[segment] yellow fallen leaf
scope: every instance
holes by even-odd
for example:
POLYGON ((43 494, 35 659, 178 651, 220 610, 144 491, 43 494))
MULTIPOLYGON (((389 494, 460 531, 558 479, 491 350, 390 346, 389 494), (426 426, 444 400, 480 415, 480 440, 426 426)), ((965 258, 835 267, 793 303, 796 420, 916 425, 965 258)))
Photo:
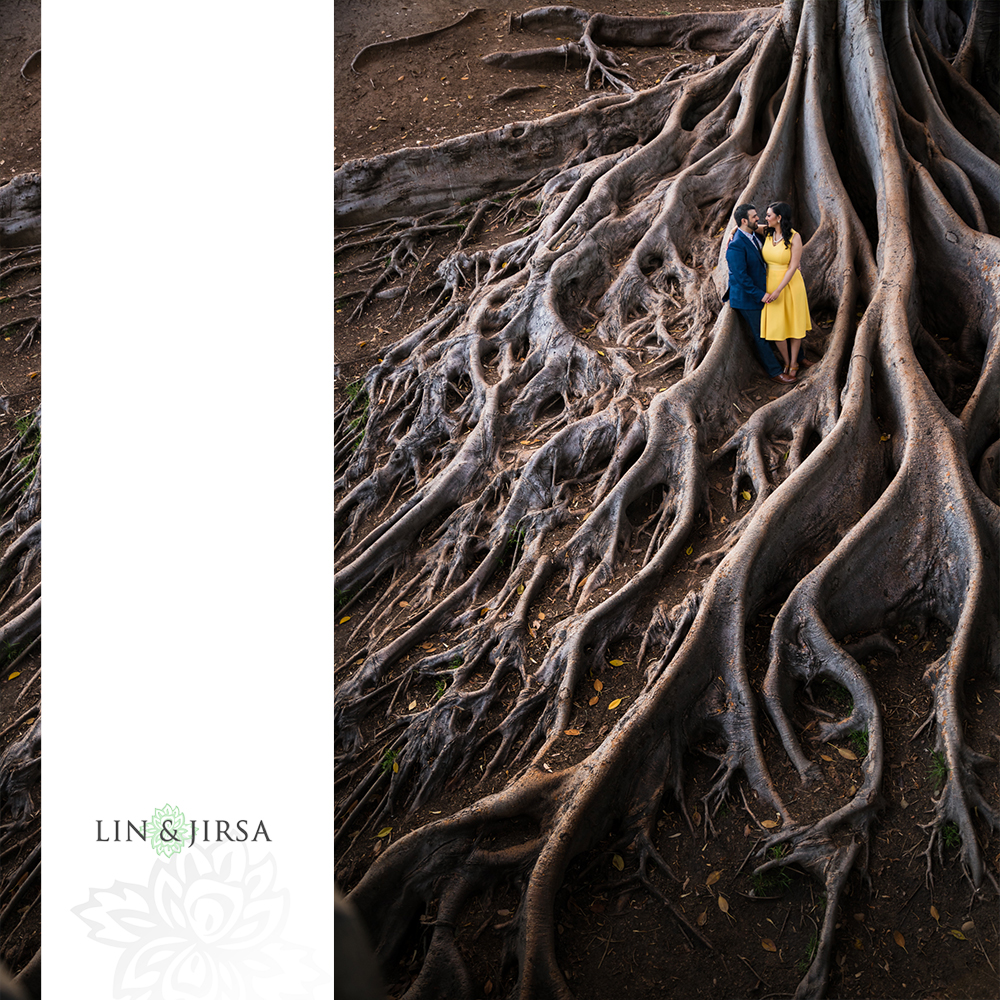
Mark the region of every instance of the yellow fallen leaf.
POLYGON ((593 706, 599 701, 599 697, 596 695, 589 699, 588 704, 589 706, 593 706))
POLYGON ((611 666, 619 666, 623 665, 623 661, 619 659, 614 659, 609 661, 611 666))
POLYGON ((728 914, 729 910, 729 906, 728 902, 724 896, 719 895, 717 900, 719 908, 724 913, 728 914))
POLYGON ((884 434, 880 436, 880 441, 885 441, 890 439, 890 435, 888 434, 884 434))
POLYGON ((568 729, 564 731, 566 735, 577 736, 581 734, 581 731, 578 729, 568 729))
POLYGON ((936 922, 940 922, 940 917, 939 912, 933 904, 930 908, 930 914, 936 922))
POLYGON ((764 820, 760 822, 762 826, 768 829, 772 829, 778 826, 777 821, 771 820, 764 820))
POLYGON ((751 500, 751 493, 747 490, 742 490, 741 496, 746 500, 751 500))
POLYGON ((603 356, 601 357, 605 356, 604 352, 602 351, 597 351, 598 355, 603 356))
POLYGON ((706 880, 706 886, 711 886, 715 884, 721 877, 721 872, 715 871, 710 874, 706 880))
POLYGON ((380 839, 385 837, 389 835, 392 831, 392 827, 386 827, 379 831, 377 835, 380 839))
POLYGON ((691 555, 693 552, 693 546, 689 546, 685 551, 686 555, 691 555))
POLYGON ((777 950, 775 943, 769 938, 764 938, 761 940, 761 944, 764 950, 770 952, 776 952, 777 950))
POLYGON ((847 759, 853 760, 857 760, 856 755, 852 751, 842 748, 837 747, 837 749, 841 756, 847 759))
POLYGON ((487 607, 482 609, 481 608, 480 616, 482 617, 488 614, 491 608, 487 607))
POLYGON ((343 624, 350 620, 351 616, 348 615, 343 617, 339 620, 338 624, 343 624))
POLYGON ((960 930, 952 929, 948 932, 957 939, 962 940, 967 940, 966 936, 960 930))
POLYGON ((408 710, 412 710, 416 708, 417 706, 417 702, 415 701, 411 701, 408 705, 408 710))
MULTIPOLYGON (((617 870, 622 871, 624 867, 624 862, 621 856, 617 854, 615 854, 612 859, 612 863, 617 870)), ((956 933, 961 933, 959 932, 953 932, 956 933)))
POLYGON ((393 773, 398 773, 399 771, 399 766, 398 762, 394 761, 392 767, 393 773))
POLYGON ((594 690, 601 692, 603 689, 603 683, 600 679, 596 679, 593 684, 594 690))
POLYGON ((622 699, 618 698, 609 703, 608 708, 610 710, 617 708, 621 703, 622 699))
POLYGON ((863 950, 864 946, 861 938, 856 936, 853 943, 855 950, 863 950))
POLYGON ((525 589, 523 584, 519 584, 517 588, 517 594, 519 595, 523 594, 524 590, 525 589))
POLYGON ((897 945, 905 951, 906 951, 905 944, 905 938, 898 930, 893 933, 894 940, 897 945))

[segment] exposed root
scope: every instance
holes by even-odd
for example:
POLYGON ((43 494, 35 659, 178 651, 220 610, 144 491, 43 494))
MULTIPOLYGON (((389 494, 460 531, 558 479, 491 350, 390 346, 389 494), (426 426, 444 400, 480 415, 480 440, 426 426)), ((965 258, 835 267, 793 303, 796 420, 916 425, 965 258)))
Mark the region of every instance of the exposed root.
POLYGON ((995 876, 977 833, 998 826, 978 771, 991 762, 965 741, 960 690, 972 666, 998 677, 996 588, 1000 362, 1000 222, 995 203, 998 113, 972 85, 981 59, 954 19, 911 8, 843 0, 726 15, 622 19, 558 6, 511 16, 511 29, 576 37, 575 43, 518 54, 517 59, 575 59, 608 88, 628 89, 609 45, 675 45, 719 49, 718 63, 640 93, 602 96, 567 114, 344 166, 337 173, 339 218, 389 257, 365 295, 408 295, 419 250, 461 215, 475 232, 506 189, 509 217, 528 212, 526 229, 503 247, 475 252, 463 235, 436 270, 428 313, 352 388, 336 416, 338 600, 352 612, 349 665, 338 667, 337 738, 341 756, 340 832, 369 828, 474 780, 506 787, 412 832, 382 852, 352 893, 388 966, 421 928, 425 958, 407 998, 473 995, 460 914, 477 899, 511 888, 521 901, 502 933, 521 999, 572 996, 557 962, 552 913, 567 865, 606 839, 638 853, 638 872, 615 888, 645 890, 665 904, 691 941, 712 945, 680 912, 656 838, 656 816, 673 809, 694 833, 683 764, 688 749, 709 747, 719 766, 701 795, 706 834, 714 833, 721 808, 745 781, 758 799, 751 815, 766 834, 758 874, 791 864, 823 884, 828 902, 812 962, 795 996, 822 997, 830 976, 839 900, 853 871, 865 881, 872 826, 883 804, 884 698, 860 665, 897 621, 942 622, 949 647, 925 672, 934 707, 924 727, 949 769, 927 835, 928 878, 947 823, 959 830, 961 862, 974 887, 995 876), (763 204, 778 192, 794 192, 810 307, 834 320, 829 335, 809 334, 818 360, 790 390, 748 413, 739 405, 760 379, 734 314, 720 305, 731 207, 742 200, 763 204), (853 702, 843 718, 817 711, 814 736, 823 742, 868 733, 860 780, 847 801, 820 817, 790 807, 762 752, 759 705, 763 705, 803 785, 819 779, 817 760, 793 720, 803 694, 822 678, 845 687, 853 702), (563 766, 585 679, 602 673, 613 644, 635 639, 646 684, 587 756, 563 766), (737 514, 717 548, 701 557, 711 576, 679 602, 661 592, 708 503, 711 468, 732 468, 726 490, 737 514), (766 676, 756 691, 746 633, 763 609, 776 605, 766 676), (541 609, 562 590, 571 610, 554 622, 541 609), (958 75, 933 46, 944 43, 969 72, 958 75), (954 287, 945 306, 928 289, 954 287))

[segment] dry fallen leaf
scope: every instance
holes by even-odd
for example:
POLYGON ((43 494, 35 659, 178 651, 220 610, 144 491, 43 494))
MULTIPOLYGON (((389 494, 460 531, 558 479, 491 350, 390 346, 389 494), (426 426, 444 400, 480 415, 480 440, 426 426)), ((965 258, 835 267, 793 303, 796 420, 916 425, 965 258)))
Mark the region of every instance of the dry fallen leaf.
POLYGON ((948 932, 951 934, 957 939, 962 940, 967 940, 966 936, 960 930, 952 929, 948 932))
POLYGON ((578 729, 568 729, 564 731, 566 735, 577 736, 581 734, 581 731, 578 729))
POLYGON ((778 826, 777 821, 771 820, 764 820, 760 822, 762 826, 768 829, 772 829, 778 826))
POLYGON ((763 949, 769 952, 776 952, 777 950, 775 943, 769 938, 763 938, 761 942, 763 949))
POLYGON ((398 773, 399 771, 399 763, 396 761, 394 761, 392 767, 393 773, 398 773))
POLYGON ((962 924, 962 931, 968 934, 972 932, 975 928, 975 924, 973 920, 969 920, 962 924))
POLYGON ((706 923, 707 919, 707 911, 703 911, 697 916, 696 921, 698 926, 702 926, 706 923))
POLYGON ((728 902, 724 896, 719 895, 717 900, 719 908, 724 913, 728 914, 729 910, 729 906, 728 902))
POLYGON ((617 708, 621 703, 622 699, 618 698, 609 703, 608 708, 610 710, 617 708))
POLYGON ((940 917, 939 912, 933 904, 930 908, 930 914, 936 922, 940 922, 940 917))
POLYGON ((706 881, 706 886, 711 886, 715 884, 721 877, 721 872, 717 871, 711 873, 708 877, 706 881))
POLYGON ((492 982, 488 979, 485 984, 483 989, 484 995, 488 995, 492 992, 493 986, 492 982))
POLYGON ((598 679, 593 682, 593 687, 595 691, 600 692, 603 690, 603 682, 598 679))
POLYGON ((589 699, 588 703, 589 707, 594 705, 599 701, 599 697, 595 695, 589 699))
POLYGON ((828 762, 832 762, 833 758, 827 755, 823 754, 821 754, 821 759, 828 762))
POLYGON ((411 701, 408 705, 408 710, 412 710, 416 708, 417 704, 417 702, 415 701, 411 701))
POLYGON ((398 606, 405 608, 409 606, 409 602, 405 601, 400 601, 398 606))
POLYGON ((621 856, 617 854, 615 854, 612 859, 612 863, 617 870, 622 871, 624 867, 624 862, 621 856))
POLYGON ((847 759, 853 760, 857 760, 856 755, 850 750, 838 747, 837 749, 841 756, 847 759))
POLYGON ((906 952, 905 939, 901 933, 898 930, 893 932, 893 937, 896 944, 906 952))

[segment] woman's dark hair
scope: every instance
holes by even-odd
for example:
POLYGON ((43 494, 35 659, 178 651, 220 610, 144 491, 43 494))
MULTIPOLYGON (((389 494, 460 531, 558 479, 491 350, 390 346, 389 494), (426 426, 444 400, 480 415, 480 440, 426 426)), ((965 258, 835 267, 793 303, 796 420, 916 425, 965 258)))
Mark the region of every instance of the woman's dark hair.
MULTIPOLYGON (((779 225, 786 249, 791 247, 791 237, 793 228, 792 219, 792 208, 786 203, 778 202, 769 204, 768 209, 772 211, 777 215, 781 217, 779 225)), ((773 234, 774 229, 768 226, 767 233, 769 235, 773 234)))

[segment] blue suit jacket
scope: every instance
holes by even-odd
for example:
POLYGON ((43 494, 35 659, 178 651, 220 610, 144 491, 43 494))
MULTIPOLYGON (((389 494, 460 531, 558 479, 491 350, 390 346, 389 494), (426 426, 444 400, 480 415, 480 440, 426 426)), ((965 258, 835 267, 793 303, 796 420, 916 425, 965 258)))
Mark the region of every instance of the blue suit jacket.
POLYGON ((737 309, 762 309, 761 301, 766 291, 766 282, 767 268, 761 253, 745 235, 737 231, 726 249, 726 259, 729 272, 729 305, 737 309))

